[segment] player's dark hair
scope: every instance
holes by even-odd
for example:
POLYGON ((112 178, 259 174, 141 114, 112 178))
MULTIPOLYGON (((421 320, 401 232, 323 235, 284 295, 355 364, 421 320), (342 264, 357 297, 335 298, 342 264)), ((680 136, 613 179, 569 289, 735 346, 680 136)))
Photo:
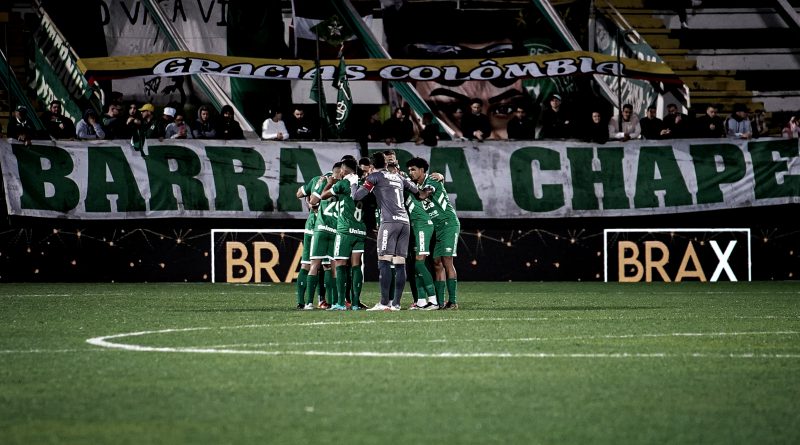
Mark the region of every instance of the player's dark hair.
POLYGON ((406 163, 406 167, 416 167, 416 168, 424 170, 426 173, 429 169, 429 164, 425 159, 418 157, 416 157, 411 159, 406 163))
MULTIPOLYGON (((359 167, 362 166, 372 166, 372 160, 368 157, 362 157, 358 162, 359 167)), ((366 175, 367 174, 363 169, 359 168, 358 168, 356 172, 359 177, 360 178, 366 175)))
POLYGON ((372 161, 373 159, 372 165, 377 169, 381 169, 386 167, 386 162, 384 153, 380 152, 375 152, 372 156, 372 161))
POLYGON ((340 168, 342 164, 342 162, 340 161, 338 162, 337 162, 333 165, 333 169, 340 168))
POLYGON ((352 155, 347 154, 343 156, 342 155, 341 161, 343 161, 347 159, 355 160, 356 158, 352 155))
POLYGON ((355 173, 359 170, 356 162, 355 159, 345 159, 341 161, 341 165, 349 170, 350 173, 355 173))
POLYGON ((382 152, 384 156, 396 155, 395 151, 390 149, 391 150, 385 150, 382 152))

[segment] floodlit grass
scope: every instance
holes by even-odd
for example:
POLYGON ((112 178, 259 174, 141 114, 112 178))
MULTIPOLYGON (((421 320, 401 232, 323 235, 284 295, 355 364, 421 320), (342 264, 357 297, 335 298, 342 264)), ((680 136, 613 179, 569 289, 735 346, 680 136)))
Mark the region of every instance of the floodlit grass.
MULTIPOLYGON (((200 284, 81 285, 0 284, 0 444, 87 443, 285 443, 289 444, 554 443, 800 443, 800 285, 793 283, 752 283, 623 285, 592 283, 460 283, 459 311, 379 313, 295 311, 292 285, 243 286, 200 284)), ((375 303, 375 284, 367 283, 366 302, 375 303)))

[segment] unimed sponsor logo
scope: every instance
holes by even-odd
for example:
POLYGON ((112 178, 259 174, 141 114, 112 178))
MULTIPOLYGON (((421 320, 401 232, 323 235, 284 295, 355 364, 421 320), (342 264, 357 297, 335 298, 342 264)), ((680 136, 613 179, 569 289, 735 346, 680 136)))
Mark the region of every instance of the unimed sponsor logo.
POLYGON ((670 282, 693 281, 707 282, 728 281, 751 281, 751 260, 750 229, 735 228, 717 229, 682 229, 604 229, 604 263, 605 281, 632 282, 651 282, 655 281, 670 282))
POLYGON ((211 258, 212 282, 243 283, 283 282, 290 283, 297 277, 303 249, 303 229, 268 230, 214 229, 211 232, 211 258))

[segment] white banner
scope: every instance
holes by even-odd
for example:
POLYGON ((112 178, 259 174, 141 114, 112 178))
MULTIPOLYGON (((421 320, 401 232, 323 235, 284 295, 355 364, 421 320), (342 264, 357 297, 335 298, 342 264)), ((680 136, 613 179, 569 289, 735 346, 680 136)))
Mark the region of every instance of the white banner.
MULTIPOLYGON (((103 0, 101 4, 101 15, 103 19, 108 56, 125 56, 140 55, 173 51, 182 49, 171 40, 178 39, 190 51, 220 55, 227 55, 227 1, 201 0, 194 2, 185 2, 178 0, 161 0, 150 3, 162 11, 163 15, 175 32, 175 36, 167 36, 158 26, 141 0, 127 0, 115 1, 103 0)), ((182 94, 189 94, 193 91, 181 80, 173 80, 151 75, 145 77, 126 79, 117 79, 113 81, 113 90, 126 92, 126 99, 133 99, 140 103, 151 102, 162 105, 172 102, 182 102, 182 94)), ((226 93, 230 94, 230 82, 229 78, 206 76, 209 80, 217 83, 226 93)))
MULTIPOLYGON (((530 141, 470 143, 453 141, 434 148, 409 144, 393 146, 402 167, 414 155, 430 160, 431 170, 445 174, 445 185, 461 218, 537 218, 651 215, 795 203, 800 203, 800 154, 797 140, 772 139, 751 141, 707 140, 641 141, 594 146, 579 142, 530 141)), ((355 143, 227 141, 150 141, 145 154, 133 150, 126 141, 68 142, 41 142, 29 147, 0 141, 2 167, 8 211, 11 215, 84 219, 117 219, 163 217, 306 218, 302 202, 294 196, 298 187, 312 177, 329 170, 345 154, 359 155, 355 143)), ((388 146, 376 143, 371 149, 384 151, 388 146)))

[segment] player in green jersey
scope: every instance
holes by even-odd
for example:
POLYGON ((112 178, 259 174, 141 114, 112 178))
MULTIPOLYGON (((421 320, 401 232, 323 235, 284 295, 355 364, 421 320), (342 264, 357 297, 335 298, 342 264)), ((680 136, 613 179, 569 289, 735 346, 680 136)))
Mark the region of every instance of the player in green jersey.
POLYGON ((363 283, 363 274, 361 268, 366 232, 366 227, 363 221, 363 203, 354 201, 351 196, 351 184, 359 184, 357 162, 353 159, 343 159, 340 174, 342 179, 326 188, 321 195, 321 199, 336 199, 338 203, 338 218, 333 257, 336 276, 337 290, 339 294, 339 304, 344 305, 344 298, 346 294, 348 277, 351 277, 352 287, 352 294, 351 309, 360 310, 360 296, 363 283))
MULTIPOLYGON (((414 262, 415 282, 417 289, 417 301, 410 309, 415 310, 438 310, 439 306, 436 296, 433 278, 426 265, 426 260, 430 253, 430 244, 434 231, 434 225, 420 200, 416 198, 413 194, 407 193, 405 203, 408 212, 411 225, 411 233, 414 240, 415 264, 414 262)), ((429 168, 428 162, 421 158, 414 158, 405 163, 411 180, 421 184, 429 168)))
POLYGON ((326 289, 326 293, 334 303, 331 307, 325 302, 321 301, 319 307, 324 309, 345 310, 344 304, 339 307, 336 303, 338 299, 337 289, 334 285, 335 271, 331 267, 331 261, 335 238, 338 214, 337 213, 337 202, 333 200, 322 200, 321 195, 325 187, 332 183, 340 174, 341 163, 337 161, 332 170, 332 175, 318 181, 315 186, 309 199, 310 204, 319 206, 310 254, 311 264, 308 277, 308 291, 313 295, 319 281, 316 275, 321 265, 323 269, 323 284, 326 289))
POLYGON ((444 309, 458 309, 457 298, 457 275, 453 260, 457 253, 457 249, 460 232, 460 223, 454 209, 450 203, 448 194, 442 182, 434 179, 427 174, 427 169, 417 178, 417 184, 433 187, 433 192, 429 197, 422 201, 423 206, 433 222, 435 231, 434 263, 435 279, 434 284, 439 305, 444 309), (448 300, 444 305, 445 286, 447 290, 448 300))
POLYGON ((310 250, 312 242, 313 232, 316 222, 316 213, 319 206, 312 206, 308 201, 314 185, 320 180, 320 175, 313 178, 298 189, 296 194, 297 198, 305 200, 309 208, 309 215, 307 218, 304 230, 303 245, 303 249, 301 257, 301 268, 298 274, 296 288, 297 309, 310 310, 314 309, 313 301, 314 297, 313 293, 308 296, 308 303, 305 303, 305 297, 307 286, 307 279, 311 264, 310 257, 310 250))

